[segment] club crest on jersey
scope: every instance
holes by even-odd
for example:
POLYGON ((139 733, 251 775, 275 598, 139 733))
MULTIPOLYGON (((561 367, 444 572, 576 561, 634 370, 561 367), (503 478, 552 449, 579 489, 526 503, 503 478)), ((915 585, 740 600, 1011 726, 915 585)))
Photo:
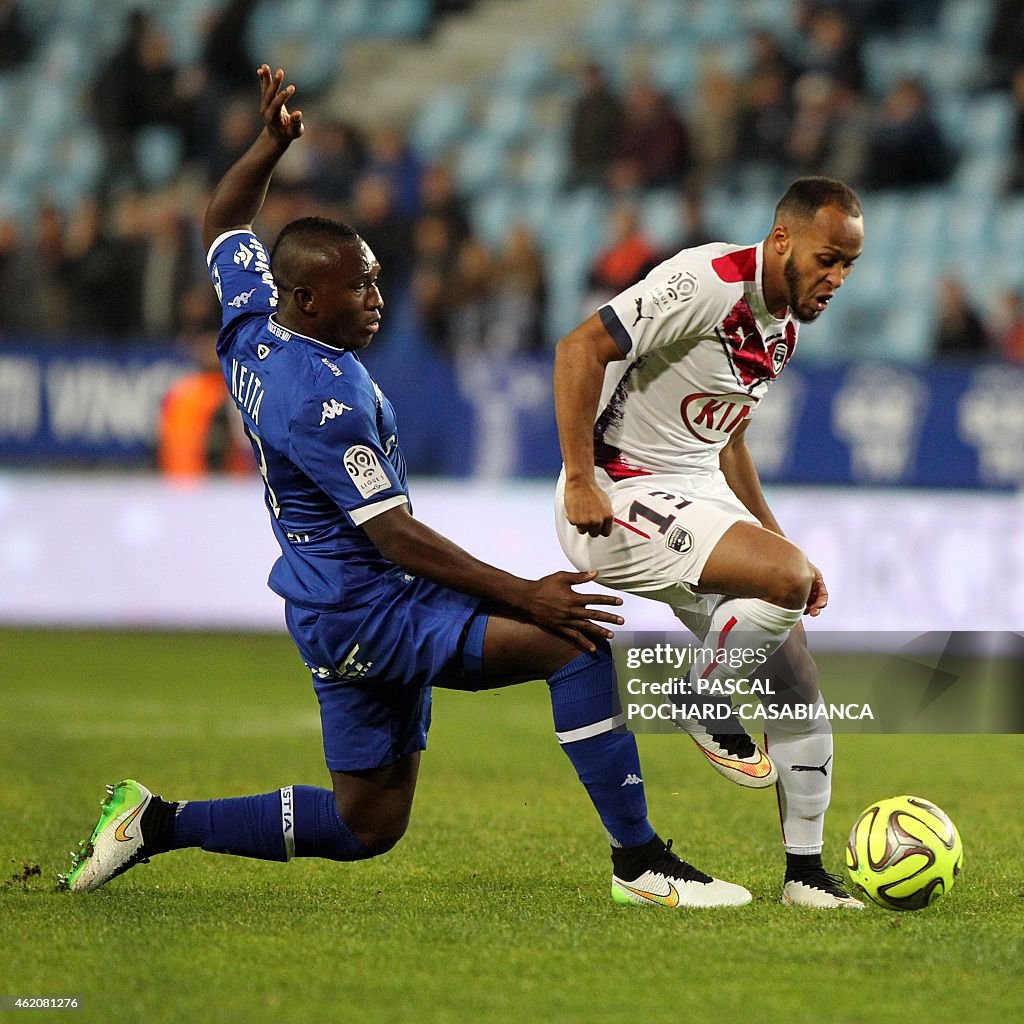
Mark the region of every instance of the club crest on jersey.
POLYGON ((789 347, 785 341, 778 341, 769 348, 770 353, 773 378, 779 376, 778 375, 784 367, 788 357, 789 347))
POLYGON ((738 301, 717 330, 728 357, 734 374, 742 385, 749 388, 763 381, 775 379, 785 366, 793 351, 796 340, 796 329, 790 321, 785 326, 785 336, 775 335, 765 339, 762 335, 748 301, 745 296, 738 301))
POLYGON ((391 483, 375 452, 365 445, 353 445, 344 453, 343 462, 345 469, 362 497, 367 498, 390 487, 391 483))
POLYGON ((674 527, 668 534, 666 538, 666 545, 669 549, 678 553, 685 553, 691 550, 693 543, 692 535, 686 530, 680 527, 674 527))
POLYGON ((329 401, 324 401, 322 405, 322 417, 319 426, 323 426, 328 420, 332 420, 342 415, 345 412, 353 409, 335 399, 329 401))

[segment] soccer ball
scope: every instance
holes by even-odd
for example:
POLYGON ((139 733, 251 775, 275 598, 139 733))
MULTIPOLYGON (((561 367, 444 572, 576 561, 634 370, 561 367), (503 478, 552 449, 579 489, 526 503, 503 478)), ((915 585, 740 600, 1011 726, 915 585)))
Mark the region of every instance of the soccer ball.
POLYGON ((846 854, 847 867, 854 887, 879 906, 892 910, 919 910, 927 906, 952 888, 962 868, 963 848, 957 829, 946 813, 929 801, 915 796, 903 795, 875 802, 858 817, 850 833, 846 854))

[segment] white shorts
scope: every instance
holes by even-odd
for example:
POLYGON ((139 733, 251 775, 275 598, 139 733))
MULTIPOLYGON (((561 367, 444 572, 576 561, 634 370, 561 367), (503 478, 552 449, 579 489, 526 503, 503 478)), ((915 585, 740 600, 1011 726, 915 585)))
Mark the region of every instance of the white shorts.
POLYGON ((706 632, 706 621, 723 595, 694 593, 703 569, 718 541, 735 522, 759 524, 720 476, 698 480, 680 475, 660 474, 613 481, 598 468, 597 481, 610 497, 615 519, 610 537, 595 537, 580 533, 567 520, 564 503, 564 472, 560 475, 556 495, 556 530, 563 551, 579 571, 597 570, 599 583, 610 588, 668 603, 683 623, 699 636, 706 632))

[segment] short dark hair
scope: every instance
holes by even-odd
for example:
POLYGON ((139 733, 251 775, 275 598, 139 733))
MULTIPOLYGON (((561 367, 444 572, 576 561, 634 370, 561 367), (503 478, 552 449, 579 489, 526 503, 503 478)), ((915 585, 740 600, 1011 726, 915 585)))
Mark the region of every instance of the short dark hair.
POLYGON ((796 179, 789 187, 776 206, 774 217, 776 224, 790 216, 802 220, 811 220, 820 208, 834 204, 844 213, 852 217, 862 217, 862 209, 859 199, 853 189, 841 181, 823 176, 807 176, 796 179))
POLYGON ((359 245, 361 238, 357 231, 347 223, 317 216, 310 216, 295 220, 287 224, 278 235, 270 254, 271 270, 276 281, 280 284, 293 285, 297 283, 294 279, 297 267, 304 258, 313 257, 326 250, 347 245, 359 245))

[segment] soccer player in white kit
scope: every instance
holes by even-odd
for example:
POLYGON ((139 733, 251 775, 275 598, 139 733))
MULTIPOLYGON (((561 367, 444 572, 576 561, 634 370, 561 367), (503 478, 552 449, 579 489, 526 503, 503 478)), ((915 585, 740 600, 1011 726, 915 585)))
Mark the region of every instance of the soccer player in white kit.
MULTIPOLYGON (((846 184, 820 176, 797 179, 778 203, 769 235, 755 246, 713 243, 681 251, 617 296, 559 342, 555 360, 555 404, 564 465, 557 489, 557 530, 564 552, 579 570, 596 570, 603 585, 665 602, 702 642, 717 649, 735 677, 759 666, 741 662, 740 649, 758 648, 786 661, 811 703, 819 701, 815 666, 807 650, 801 616, 820 614, 829 596, 819 571, 783 533, 767 505, 744 434, 758 406, 795 351, 800 323, 814 322, 827 307, 863 249, 864 231, 860 200, 846 184)), ((746 733, 692 720, 683 725, 718 772, 751 789, 777 784, 787 864, 782 897, 785 904, 825 908, 862 908, 822 866, 823 824, 831 788, 832 736, 827 720, 768 720, 763 752, 746 733)))

